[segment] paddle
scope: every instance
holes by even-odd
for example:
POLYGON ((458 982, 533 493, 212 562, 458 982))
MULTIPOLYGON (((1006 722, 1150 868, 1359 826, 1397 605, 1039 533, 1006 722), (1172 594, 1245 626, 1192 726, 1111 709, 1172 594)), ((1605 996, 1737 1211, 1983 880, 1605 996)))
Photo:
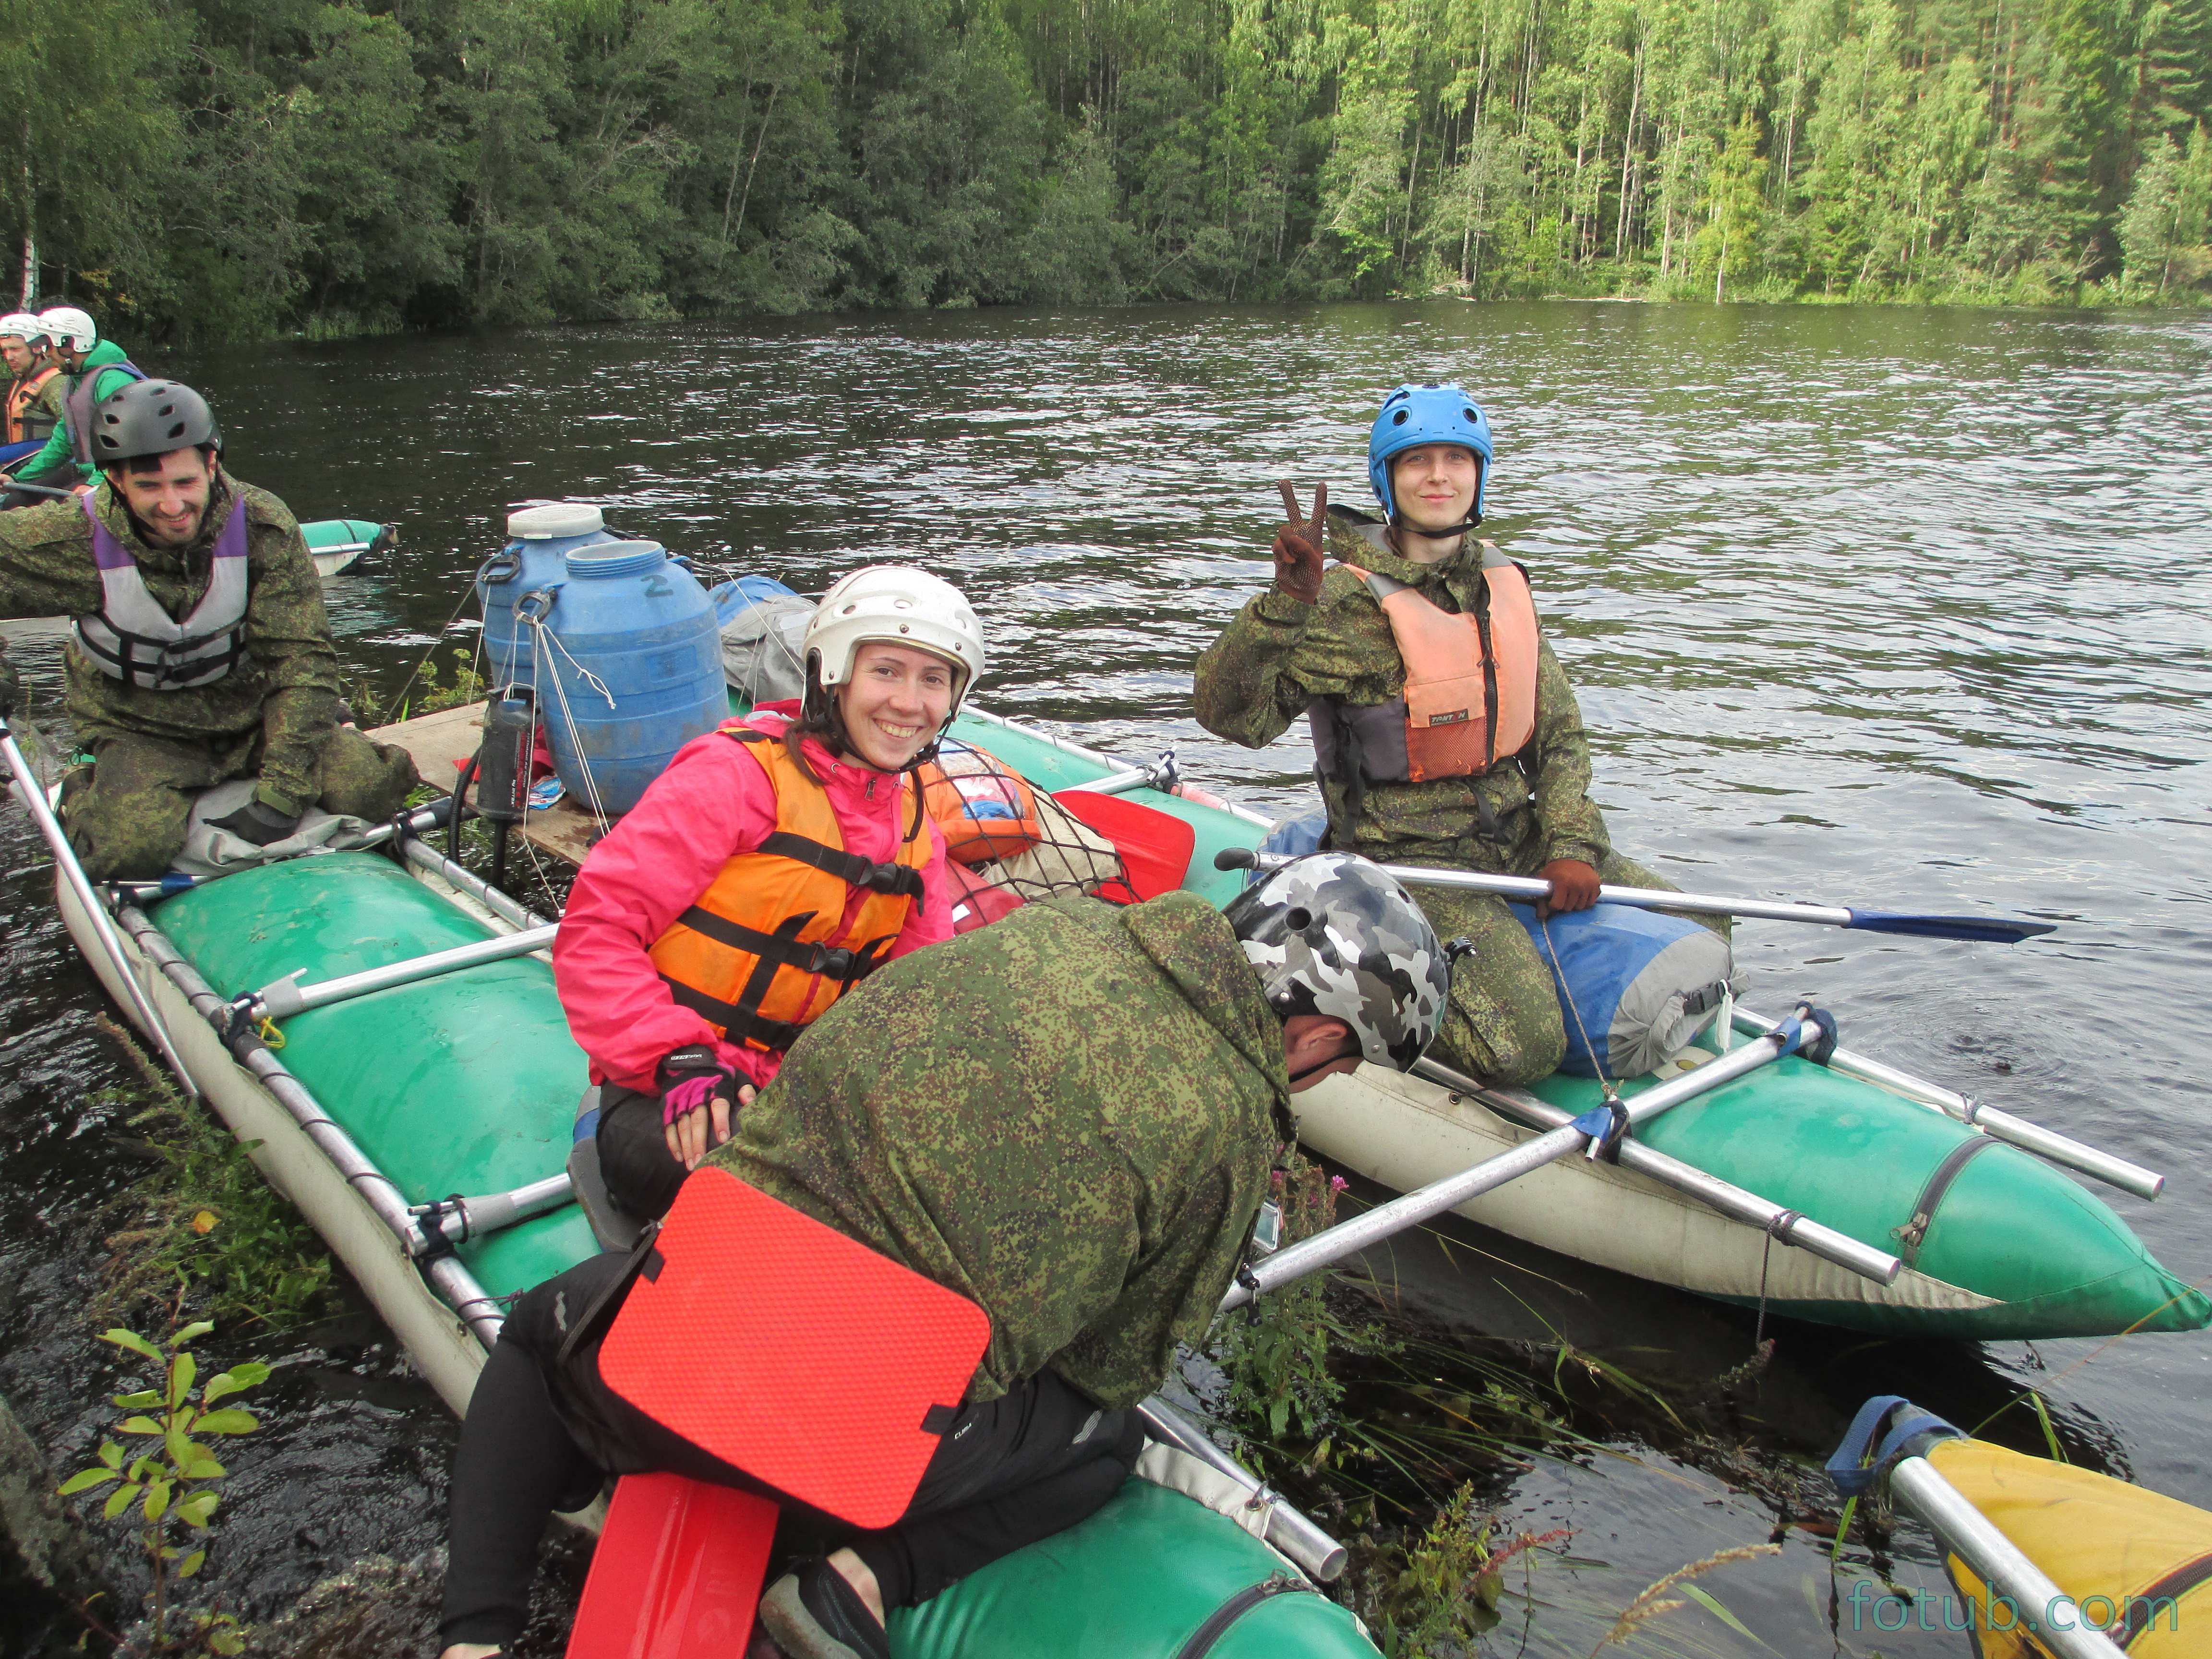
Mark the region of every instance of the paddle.
POLYGON ((1444 1177, 1278 1251, 1243 1271, 1218 1306, 1222 1312, 1246 1304, 1259 1294, 1327 1267, 1578 1150, 1595 1158, 1606 1141, 1682 1103, 1714 1091, 1796 1050, 1805 1039, 1811 1010, 1801 1007, 1798 1016, 1754 1038, 1747 1044, 1705 1062, 1694 1070, 1627 1099, 1604 1106, 1453 1176, 1444 1177))
MULTIPOLYGON (((2015 918, 1885 911, 1720 896, 1603 884, 1599 888, 1599 900, 1643 908, 1798 922, 1855 930, 1966 941, 2011 944, 2053 932, 2057 924, 2015 918)), ((1550 898, 1553 885, 1543 878, 1491 875, 1456 870, 1382 865, 1384 872, 1406 884, 1486 892, 1528 902, 1550 898)), ((1290 857, 1232 847, 1216 854, 1217 869, 1273 869, 1291 861, 1290 857)))
POLYGON ((0 495, 13 491, 65 499, 74 498, 77 491, 9 481, 0 486, 0 495))

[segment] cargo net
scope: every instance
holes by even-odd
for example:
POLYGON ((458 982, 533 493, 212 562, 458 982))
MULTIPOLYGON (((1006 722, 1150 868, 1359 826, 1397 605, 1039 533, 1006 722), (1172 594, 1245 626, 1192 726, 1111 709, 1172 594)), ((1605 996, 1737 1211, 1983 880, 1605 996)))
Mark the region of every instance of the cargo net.
POLYGON ((1079 820, 1052 798, 984 750, 949 738, 942 744, 939 758, 921 769, 924 804, 946 841, 955 931, 963 933, 999 919, 1024 903, 1068 893, 1082 893, 1121 904, 1135 901, 1126 866, 1110 839, 1079 820))

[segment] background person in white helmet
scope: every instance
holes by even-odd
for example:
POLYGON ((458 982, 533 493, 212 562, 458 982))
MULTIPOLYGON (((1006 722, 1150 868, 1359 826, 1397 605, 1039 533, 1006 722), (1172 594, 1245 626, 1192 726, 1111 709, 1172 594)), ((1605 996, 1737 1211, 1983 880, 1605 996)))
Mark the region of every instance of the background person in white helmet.
POLYGON ((64 423, 64 404, 67 385, 65 374, 52 355, 51 336, 36 314, 18 312, 0 317, 0 359, 4 359, 10 377, 4 408, 4 433, 0 433, 0 441, 10 445, 46 441, 64 423))
POLYGON ((91 407, 129 384, 148 377, 113 341, 101 339, 91 316, 76 307, 56 307, 40 313, 39 319, 51 337, 55 359, 68 377, 64 397, 64 420, 51 434, 45 447, 11 471, 12 482, 84 490, 99 483, 101 467, 91 445, 91 407))
POLYGON ((597 1139, 602 1172, 616 1201, 641 1218, 663 1213, 689 1168, 729 1136, 732 1113, 771 1079, 798 1033, 880 963, 951 936, 944 840, 924 809, 914 769, 930 757, 985 663, 982 630, 965 599, 953 586, 916 568, 878 565, 847 574, 823 599, 804 637, 808 682, 803 699, 769 703, 687 745, 588 857, 575 881, 553 956, 559 995, 602 1095, 597 1139))

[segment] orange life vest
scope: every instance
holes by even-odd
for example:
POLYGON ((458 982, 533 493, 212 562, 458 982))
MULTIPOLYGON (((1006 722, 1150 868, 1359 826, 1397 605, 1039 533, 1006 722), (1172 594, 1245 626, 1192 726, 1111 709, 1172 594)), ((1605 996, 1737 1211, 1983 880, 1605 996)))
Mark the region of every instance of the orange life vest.
POLYGON ((1492 544, 1485 542, 1482 572, 1490 598, 1486 616, 1448 613, 1406 585, 1346 563, 1343 567, 1363 579, 1382 608, 1407 671, 1405 691, 1390 703, 1363 708, 1316 709, 1312 720, 1318 757, 1326 774, 1335 771, 1340 723, 1350 728, 1363 776, 1376 781, 1415 781, 1480 775, 1528 745, 1534 732, 1540 627, 1526 574, 1492 544))
MULTIPOLYGON (((772 1051, 785 1048, 844 992, 881 965, 922 895, 921 872, 932 854, 929 836, 918 831, 902 841, 895 861, 877 865, 845 850, 841 826, 825 791, 800 773, 780 738, 732 720, 718 729, 723 736, 750 746, 776 792, 776 827, 757 850, 732 856, 708 888, 654 943, 648 954, 678 1004, 701 1014, 726 1040, 772 1051), (843 915, 854 890, 865 891, 848 926, 843 915)), ((900 778, 901 811, 910 811, 909 781, 900 778)))
POLYGON ((1031 785, 988 750, 949 738, 941 743, 938 758, 918 769, 926 808, 945 840, 948 857, 965 866, 1013 857, 1036 844, 1043 837, 1031 785))
POLYGON ((29 376, 15 379, 10 385, 5 404, 5 424, 6 441, 11 444, 46 438, 51 434, 54 423, 52 420, 29 420, 29 413, 39 392, 60 372, 59 367, 50 366, 29 376))

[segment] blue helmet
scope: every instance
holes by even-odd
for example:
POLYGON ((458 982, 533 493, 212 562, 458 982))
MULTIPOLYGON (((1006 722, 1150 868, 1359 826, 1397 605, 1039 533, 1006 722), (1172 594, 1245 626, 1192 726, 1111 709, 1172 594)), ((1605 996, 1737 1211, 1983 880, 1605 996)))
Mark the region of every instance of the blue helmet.
POLYGON ((1480 520, 1492 455, 1492 431, 1485 412, 1468 392, 1454 383, 1401 386, 1386 398, 1371 428, 1369 452, 1370 481, 1388 517, 1395 520, 1397 510, 1390 481, 1390 461, 1401 453, 1427 445, 1449 444, 1470 449, 1479 459, 1480 469, 1471 521, 1480 520))

